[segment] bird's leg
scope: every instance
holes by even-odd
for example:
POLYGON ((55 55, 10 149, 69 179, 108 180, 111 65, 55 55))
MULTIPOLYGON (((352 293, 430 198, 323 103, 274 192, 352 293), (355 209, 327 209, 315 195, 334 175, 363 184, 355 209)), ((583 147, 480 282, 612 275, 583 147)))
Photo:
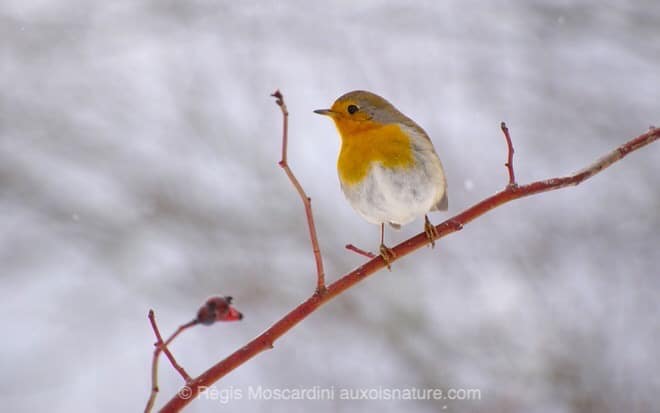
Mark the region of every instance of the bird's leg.
POLYGON ((434 225, 432 225, 426 214, 425 216, 424 231, 426 235, 430 242, 431 247, 434 248, 435 244, 435 240, 438 236, 438 234, 437 230, 434 225))
POLYGON ((397 257, 393 250, 384 245, 384 223, 381 223, 381 238, 379 250, 380 251, 380 255, 389 270, 391 270, 391 266, 390 264, 391 260, 397 257))

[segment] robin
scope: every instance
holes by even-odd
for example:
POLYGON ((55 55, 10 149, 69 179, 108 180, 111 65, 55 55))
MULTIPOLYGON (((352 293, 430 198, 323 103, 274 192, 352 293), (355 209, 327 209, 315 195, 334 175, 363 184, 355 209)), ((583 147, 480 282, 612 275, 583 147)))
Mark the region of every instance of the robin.
POLYGON ((427 214, 431 211, 445 211, 448 207, 445 177, 442 164, 427 133, 416 123, 401 112, 385 99, 371 92, 358 90, 344 94, 335 101, 330 109, 314 110, 315 113, 332 117, 341 138, 341 147, 337 164, 338 175, 343 193, 353 208, 368 222, 380 225, 380 254, 389 268, 390 262, 395 256, 394 252, 384 244, 384 223, 388 224, 397 229, 419 217, 424 216, 424 230, 433 247, 438 233, 430 222, 427 214))

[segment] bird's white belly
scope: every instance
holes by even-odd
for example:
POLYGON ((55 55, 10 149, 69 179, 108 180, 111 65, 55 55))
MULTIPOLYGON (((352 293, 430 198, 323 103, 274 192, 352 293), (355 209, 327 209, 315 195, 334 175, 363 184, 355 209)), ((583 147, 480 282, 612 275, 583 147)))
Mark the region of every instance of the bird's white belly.
POLYGON ((359 183, 350 185, 342 185, 342 189, 346 197, 354 209, 369 222, 376 224, 389 223, 404 225, 426 214, 441 199, 445 189, 442 168, 438 161, 427 159, 426 168, 420 166, 419 159, 416 159, 416 166, 408 169, 400 168, 387 168, 378 163, 374 163, 368 172, 366 178, 359 183))

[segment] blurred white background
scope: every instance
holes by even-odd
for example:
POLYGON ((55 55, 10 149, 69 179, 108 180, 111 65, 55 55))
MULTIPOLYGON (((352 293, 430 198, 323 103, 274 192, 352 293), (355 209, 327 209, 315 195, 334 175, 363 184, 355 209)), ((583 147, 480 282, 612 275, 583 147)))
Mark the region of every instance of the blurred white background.
MULTIPOLYGON (((301 202, 278 165, 282 117, 269 94, 280 87, 291 111, 290 163, 312 200, 330 282, 365 261, 342 247, 348 242, 374 250, 379 229, 363 221, 343 199, 334 168, 340 141, 330 120, 311 113, 350 89, 369 89, 387 98, 428 131, 446 167, 452 215, 505 186, 505 145, 498 124, 504 119, 510 127, 516 149, 517 176, 521 183, 571 173, 660 121, 660 2, 618 1, 385 2, 368 0, 331 2, 111 1, 3 0, 0 7, 0 320, 4 337, 0 345, 0 402, 5 412, 141 411, 148 396, 153 336, 145 316, 153 307, 165 335, 190 318, 210 294, 229 294, 246 317, 242 322, 192 329, 171 347, 181 363, 194 376, 248 341, 307 297, 314 288, 314 269, 301 202)), ((217 389, 322 387, 480 389, 481 401, 234 401, 225 406, 214 400, 196 400, 187 411, 434 412, 652 412, 660 390, 659 315, 660 146, 654 143, 581 186, 536 196, 503 206, 442 241, 396 263, 391 272, 380 272, 319 310, 262 354, 217 383, 217 389)), ((158 407, 172 396, 182 381, 163 359, 158 407)), ((421 220, 386 236, 393 245, 422 230, 421 220)), ((436 224, 449 215, 432 214, 436 224)))

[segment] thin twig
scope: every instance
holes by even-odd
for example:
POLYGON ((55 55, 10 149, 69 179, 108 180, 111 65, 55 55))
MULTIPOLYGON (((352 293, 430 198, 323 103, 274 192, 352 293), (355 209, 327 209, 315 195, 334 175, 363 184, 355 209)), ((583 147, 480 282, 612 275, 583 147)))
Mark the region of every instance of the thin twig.
POLYGON ((152 360, 152 389, 145 409, 145 413, 151 412, 159 389, 158 382, 158 361, 161 351, 165 352, 165 353, 173 367, 178 371, 185 381, 186 383, 192 380, 192 379, 187 373, 176 361, 174 357, 169 350, 167 346, 182 332, 186 329, 191 327, 197 324, 197 319, 180 326, 164 343, 155 319, 155 315, 153 310, 150 310, 148 316, 151 325, 157 340, 155 344, 155 348, 152 360))
MULTIPOLYGON (((327 286, 325 294, 314 294, 279 320, 261 334, 187 384, 185 398, 178 393, 164 406, 161 412, 178 412, 202 391, 238 367, 265 350, 273 348, 274 341, 278 339, 324 304, 369 276, 385 267, 385 263, 380 257, 376 257, 327 286)), ((649 144, 660 138, 660 129, 654 129, 622 145, 580 172, 568 176, 539 181, 521 186, 508 186, 503 190, 483 200, 436 226, 437 234, 436 240, 459 230, 465 225, 494 209, 513 200, 541 193, 579 184, 622 158, 629 153, 649 144)), ((424 231, 392 248, 396 255, 391 261, 400 259, 431 242, 424 231)))
POLYGON ((311 204, 311 199, 305 192, 290 168, 287 161, 288 141, 288 111, 283 96, 279 90, 276 90, 271 96, 275 97, 277 105, 280 107, 283 117, 282 155, 279 165, 283 168, 299 195, 304 205, 314 257, 316 265, 317 279, 316 294, 322 294, 326 291, 323 263, 315 227, 311 204))
POLYGON ((358 247, 357 247, 352 244, 346 244, 345 248, 358 254, 371 259, 376 257, 376 255, 371 252, 363 250, 358 247))
POLYGON ((500 126, 506 140, 508 152, 507 161, 504 165, 508 168, 509 180, 508 187, 516 187, 517 185, 515 178, 513 162, 514 149, 510 135, 509 130, 505 122, 501 122, 500 126))
MULTIPOLYGON (((160 348, 159 344, 163 341, 159 339, 156 343, 156 349, 153 354, 152 363, 152 386, 149 398, 146 406, 144 412, 149 413, 153 408, 158 391, 159 393, 158 378, 158 357, 160 353, 160 348)), ((154 316, 154 312, 150 308, 149 313, 149 320, 151 321, 152 329, 155 324, 155 321, 152 321, 154 316)), ((157 326, 155 330, 157 331, 157 326)))

